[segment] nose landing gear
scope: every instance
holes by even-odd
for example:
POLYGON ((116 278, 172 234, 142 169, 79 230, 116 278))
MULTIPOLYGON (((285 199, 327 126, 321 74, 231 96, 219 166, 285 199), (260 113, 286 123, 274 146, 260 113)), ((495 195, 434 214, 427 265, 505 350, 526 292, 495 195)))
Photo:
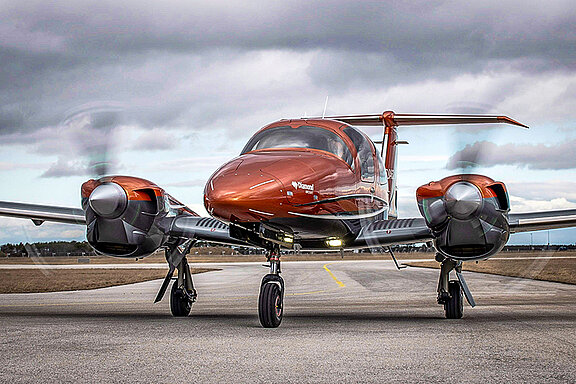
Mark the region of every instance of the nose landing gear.
POLYGON ((275 328, 279 326, 283 317, 284 282, 280 274, 280 252, 279 248, 275 248, 269 252, 268 257, 270 273, 264 276, 261 283, 258 308, 259 314, 259 319, 262 326, 266 328, 275 328))

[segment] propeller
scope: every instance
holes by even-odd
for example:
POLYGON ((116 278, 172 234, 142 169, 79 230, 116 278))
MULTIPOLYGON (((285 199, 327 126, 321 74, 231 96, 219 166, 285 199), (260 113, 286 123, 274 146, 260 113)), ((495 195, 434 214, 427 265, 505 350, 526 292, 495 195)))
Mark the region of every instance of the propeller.
MULTIPOLYGON (((478 173, 478 169, 481 168, 489 147, 493 145, 492 140, 501 127, 491 124, 468 126, 465 125, 453 127, 454 132, 452 136, 453 145, 456 150, 447 161, 446 168, 460 174, 473 174, 478 173)), ((496 108, 491 105, 473 102, 463 102, 465 103, 450 104, 446 112, 458 114, 489 114, 495 112, 496 108)))
MULTIPOLYGON (((111 173, 116 169, 116 160, 113 155, 115 138, 124 120, 124 109, 121 104, 112 102, 92 102, 94 103, 83 104, 66 112, 63 119, 58 125, 58 141, 54 144, 60 153, 58 161, 43 176, 83 175, 98 179, 111 173)), ((90 204, 95 211, 107 218, 113 218, 123 212, 127 202, 127 197, 122 188, 114 184, 101 185, 90 198, 90 204)), ((22 224, 22 230, 27 241, 25 245, 28 255, 35 264, 48 264, 51 260, 39 252, 25 226, 22 224)))
POLYGON ((69 138, 72 159, 68 163, 80 161, 79 172, 97 178, 108 175, 115 170, 116 160, 113 156, 114 139, 117 133, 118 128, 124 120, 124 109, 119 103, 104 102, 84 104, 69 111, 60 125, 63 136, 69 138))
MULTIPOLYGON (((456 174, 482 174, 486 173, 483 168, 485 161, 495 149, 498 141, 497 136, 500 131, 501 127, 488 124, 484 126, 455 126, 452 140, 455 150, 448 160, 445 168, 456 174)), ((482 200, 478 196, 478 190, 472 186, 467 187, 464 181, 451 187, 447 192, 445 198, 445 205, 450 214, 457 218, 462 218, 477 210, 482 200)), ((496 106, 484 104, 466 102, 448 105, 448 113, 488 114, 500 111, 496 106)), ((531 263, 524 263, 523 267, 517 269, 518 273, 525 276, 534 276, 543 270, 550 261, 550 258, 540 258, 536 257, 531 263)), ((530 283, 528 279, 517 279, 507 283, 515 289, 521 289, 530 283)), ((533 255, 538 256, 538 252, 533 255)))

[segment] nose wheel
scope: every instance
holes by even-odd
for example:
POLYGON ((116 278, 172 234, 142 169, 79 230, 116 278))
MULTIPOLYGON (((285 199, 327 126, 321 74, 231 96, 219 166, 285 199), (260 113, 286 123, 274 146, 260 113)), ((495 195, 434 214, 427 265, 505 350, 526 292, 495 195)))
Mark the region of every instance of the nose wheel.
POLYGON ((279 248, 270 252, 268 257, 270 264, 270 273, 264 276, 261 283, 258 306, 259 318, 261 325, 266 328, 275 328, 279 326, 283 317, 283 308, 284 282, 281 276, 279 275, 280 271, 279 248))
POLYGON ((259 301, 259 319, 262 326, 266 328, 275 328, 279 326, 283 317, 283 298, 284 284, 283 280, 280 276, 268 274, 263 278, 260 290, 259 301))

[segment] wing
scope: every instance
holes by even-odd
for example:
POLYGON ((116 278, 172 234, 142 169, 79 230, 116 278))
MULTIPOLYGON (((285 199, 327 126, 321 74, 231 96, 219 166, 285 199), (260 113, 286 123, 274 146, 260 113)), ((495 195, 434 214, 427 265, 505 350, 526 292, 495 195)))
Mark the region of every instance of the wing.
POLYGON ((379 220, 371 223, 362 229, 352 246, 358 248, 363 247, 380 246, 384 246, 396 244, 406 244, 430 241, 434 239, 431 231, 427 226, 423 218, 412 218, 408 219, 379 220))
MULTIPOLYGON (((350 248, 357 248, 415 243, 430 241, 434 238, 431 231, 427 226, 423 218, 411 218, 409 219, 379 220, 371 223, 362 229, 360 233, 355 240, 350 246, 350 248)), ((247 243, 230 236, 229 226, 215 219, 211 218, 190 217, 182 216, 174 219, 170 229, 170 235, 212 242, 235 245, 253 246, 247 243)))
POLYGON ((511 233, 553 229, 573 227, 576 226, 576 209, 570 210, 561 210, 537 212, 528 213, 510 214, 509 217, 509 222, 511 233))
POLYGON ((86 224, 84 212, 81 208, 74 208, 51 206, 34 204, 10 202, 0 201, 0 215, 3 216, 31 219, 36 225, 40 225, 45 221, 84 225, 86 224))
MULTIPOLYGON (((397 244, 406 244, 430 241, 434 239, 433 232, 427 227, 424 218, 414 218, 410 219, 382 220, 373 222, 362 229, 352 246, 356 247, 360 247, 383 246, 397 244)), ((538 212, 514 214, 510 214, 508 220, 511 233, 543 230, 576 227, 576 209, 570 210, 562 210, 538 212)))
MULTIPOLYGON (((229 233, 228 225, 212 218, 184 215, 166 219, 168 229, 167 234, 174 236, 182 237, 205 241, 212 242, 236 245, 247 245, 247 244, 231 237, 229 233)), ((73 224, 86 225, 85 215, 83 210, 79 208, 73 208, 24 203, 0 201, 0 216, 12 217, 30 219, 37 225, 39 225, 46 221, 73 224)))
POLYGON ((179 237, 232 245, 236 245, 249 246, 249 244, 240 240, 234 238, 230 236, 229 226, 221 221, 208 217, 180 216, 172 219, 169 230, 169 235, 179 237))

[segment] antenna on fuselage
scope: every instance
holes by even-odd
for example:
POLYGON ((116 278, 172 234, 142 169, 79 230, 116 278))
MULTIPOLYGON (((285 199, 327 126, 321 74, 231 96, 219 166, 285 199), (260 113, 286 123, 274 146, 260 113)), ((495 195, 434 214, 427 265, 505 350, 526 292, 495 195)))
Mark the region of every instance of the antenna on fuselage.
POLYGON ((322 115, 322 119, 324 119, 326 114, 328 102, 329 96, 327 96, 325 102, 323 113, 322 115))

